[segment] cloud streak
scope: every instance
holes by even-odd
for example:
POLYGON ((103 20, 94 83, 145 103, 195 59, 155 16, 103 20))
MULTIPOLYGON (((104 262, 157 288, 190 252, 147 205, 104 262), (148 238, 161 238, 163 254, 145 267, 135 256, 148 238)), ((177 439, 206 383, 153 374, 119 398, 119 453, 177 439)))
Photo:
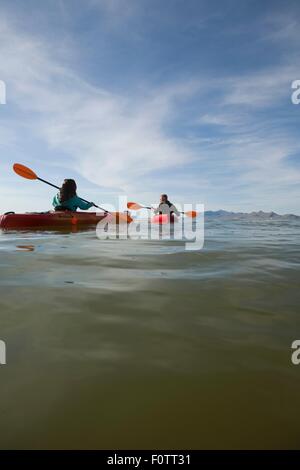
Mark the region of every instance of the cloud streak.
POLYGON ((106 90, 91 86, 82 80, 70 70, 54 60, 44 44, 19 32, 2 22, 1 33, 5 40, 1 41, 0 52, 3 59, 0 73, 5 76, 11 90, 11 100, 16 109, 16 116, 22 117, 23 113, 31 113, 31 122, 25 124, 31 133, 40 135, 53 150, 69 153, 79 172, 89 180, 102 186, 112 186, 122 189, 128 188, 138 178, 151 172, 166 168, 172 163, 174 167, 182 165, 191 159, 191 154, 177 139, 164 132, 164 124, 174 109, 173 102, 175 98, 190 94, 190 84, 174 86, 162 90, 156 89, 135 97, 119 96, 106 90))

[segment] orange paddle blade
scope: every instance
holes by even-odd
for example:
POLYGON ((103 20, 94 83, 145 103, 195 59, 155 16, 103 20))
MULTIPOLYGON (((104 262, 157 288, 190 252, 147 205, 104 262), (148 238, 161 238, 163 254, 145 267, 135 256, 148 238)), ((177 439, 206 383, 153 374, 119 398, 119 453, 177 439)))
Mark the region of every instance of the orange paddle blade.
POLYGON ((137 210, 142 209, 142 205, 141 207, 138 203, 132 202, 128 202, 127 205, 128 209, 135 210, 137 210))
POLYGON ((36 180, 38 178, 37 176, 32 170, 25 166, 17 163, 16 162, 13 166, 14 171, 20 176, 24 178, 32 180, 36 180))
POLYGON ((193 218, 197 217, 198 213, 195 211, 189 211, 185 212, 185 215, 189 217, 193 218))

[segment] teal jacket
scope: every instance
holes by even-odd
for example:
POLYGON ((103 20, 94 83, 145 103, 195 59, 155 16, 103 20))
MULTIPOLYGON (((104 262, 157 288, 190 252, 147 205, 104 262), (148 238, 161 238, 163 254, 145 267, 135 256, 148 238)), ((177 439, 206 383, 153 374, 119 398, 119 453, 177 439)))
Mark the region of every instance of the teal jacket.
POLYGON ((66 210, 75 211, 79 208, 82 210, 87 210, 93 206, 93 203, 87 203, 83 201, 83 200, 76 196, 75 196, 68 200, 62 203, 60 202, 60 198, 58 193, 53 199, 53 203, 54 208, 61 206, 66 210))

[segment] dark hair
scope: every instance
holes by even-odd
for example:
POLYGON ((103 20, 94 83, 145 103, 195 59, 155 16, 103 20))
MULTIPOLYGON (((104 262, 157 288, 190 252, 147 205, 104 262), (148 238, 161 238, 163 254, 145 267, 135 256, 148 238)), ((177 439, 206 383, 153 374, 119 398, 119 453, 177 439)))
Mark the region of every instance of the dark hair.
POLYGON ((167 199, 168 199, 168 195, 166 194, 161 194, 161 197, 163 197, 167 199))
POLYGON ((67 201, 73 197, 76 196, 76 192, 77 188, 76 183, 73 179, 65 179, 62 186, 60 190, 60 202, 62 203, 67 201))

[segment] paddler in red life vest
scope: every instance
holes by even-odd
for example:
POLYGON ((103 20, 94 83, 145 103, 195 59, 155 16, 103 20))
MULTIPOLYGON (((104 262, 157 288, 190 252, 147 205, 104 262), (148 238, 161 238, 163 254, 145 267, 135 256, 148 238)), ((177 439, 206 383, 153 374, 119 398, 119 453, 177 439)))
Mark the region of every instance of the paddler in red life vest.
POLYGON ((174 205, 168 199, 168 195, 166 194, 162 194, 160 197, 160 203, 157 209, 154 209, 155 214, 166 214, 170 215, 175 213, 178 217, 180 214, 180 213, 174 205))

